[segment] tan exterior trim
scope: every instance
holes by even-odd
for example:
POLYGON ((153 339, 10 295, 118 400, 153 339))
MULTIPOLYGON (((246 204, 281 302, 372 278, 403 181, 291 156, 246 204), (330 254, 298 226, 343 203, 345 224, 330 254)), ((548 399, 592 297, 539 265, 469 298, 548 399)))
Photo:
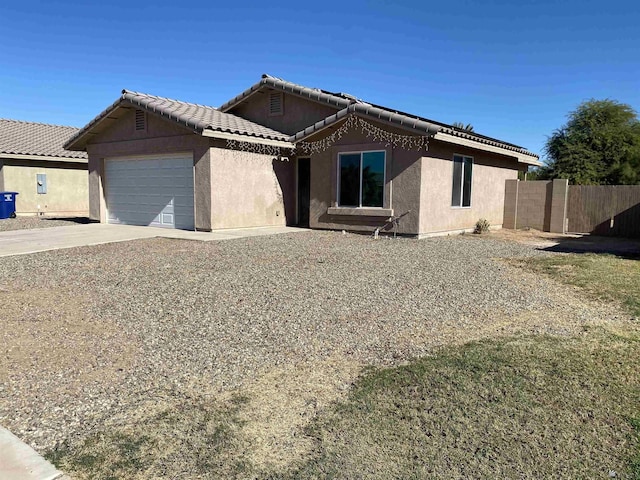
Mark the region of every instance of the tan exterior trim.
MULTIPOLYGON (((468 233, 474 233, 475 227, 471 228, 459 229, 453 230, 439 231, 435 232, 423 233, 417 235, 417 239, 421 239, 437 237, 455 235, 462 235, 468 233)), ((489 228, 491 231, 500 230, 504 227, 500 224, 491 224, 489 228)))
POLYGON ((514 151, 475 141, 440 132, 438 132, 432 137, 436 140, 489 152, 496 153, 515 158, 518 162, 534 166, 539 166, 543 163, 530 156, 521 154, 514 151))
POLYGON ((38 155, 18 154, 9 154, 1 153, 0 157, 6 159, 29 160, 34 160, 58 162, 88 163, 88 159, 69 157, 58 157, 38 155))
POLYGON ((204 130, 201 136, 226 140, 232 140, 240 142, 245 142, 255 144, 259 144, 273 146, 282 148, 293 149, 294 145, 288 142, 257 138, 247 136, 209 130, 204 130))

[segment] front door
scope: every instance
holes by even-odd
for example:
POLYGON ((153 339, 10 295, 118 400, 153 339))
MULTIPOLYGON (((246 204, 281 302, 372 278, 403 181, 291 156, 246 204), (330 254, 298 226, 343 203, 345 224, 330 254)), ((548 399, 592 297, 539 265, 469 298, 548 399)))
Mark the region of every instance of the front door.
POLYGON ((309 227, 310 201, 310 158, 298 158, 298 203, 297 207, 298 215, 298 226, 303 227, 309 227))

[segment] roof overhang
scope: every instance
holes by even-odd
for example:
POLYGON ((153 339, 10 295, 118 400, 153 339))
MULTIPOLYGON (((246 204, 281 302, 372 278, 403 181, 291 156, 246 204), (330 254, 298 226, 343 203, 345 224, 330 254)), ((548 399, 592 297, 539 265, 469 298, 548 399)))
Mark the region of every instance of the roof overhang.
POLYGON ((69 157, 61 157, 40 155, 20 154, 16 154, 0 153, 0 159, 30 160, 42 161, 57 162, 84 163, 88 163, 88 160, 85 158, 69 157))
POLYGON ((137 107, 124 99, 120 98, 101 113, 85 126, 64 145, 64 149, 76 151, 84 151, 89 140, 93 137, 100 134, 110 127, 130 110, 137 107))
POLYGON ((221 132, 209 129, 205 129, 202 133, 202 136, 219 139, 227 140, 272 146, 282 148, 292 149, 296 146, 294 144, 286 141, 281 141, 261 138, 245 135, 234 134, 225 132, 221 132))
POLYGON ((495 153, 514 158, 520 163, 521 163, 533 166, 539 166, 543 164, 534 156, 488 144, 457 136, 442 132, 438 132, 432 137, 436 140, 452 144, 464 146, 475 149, 495 153))

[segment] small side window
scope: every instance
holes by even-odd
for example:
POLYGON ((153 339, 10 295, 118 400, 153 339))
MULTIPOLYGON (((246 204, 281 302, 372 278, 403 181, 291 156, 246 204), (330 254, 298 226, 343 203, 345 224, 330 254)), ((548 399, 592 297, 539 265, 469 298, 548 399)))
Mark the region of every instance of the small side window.
POLYGON ((37 185, 37 194, 46 194, 47 192, 47 185, 46 174, 37 174, 37 179, 36 177, 37 185))
POLYGON ((454 155, 453 162, 453 172, 452 205, 454 207, 471 207, 472 176, 473 164, 473 157, 454 155))

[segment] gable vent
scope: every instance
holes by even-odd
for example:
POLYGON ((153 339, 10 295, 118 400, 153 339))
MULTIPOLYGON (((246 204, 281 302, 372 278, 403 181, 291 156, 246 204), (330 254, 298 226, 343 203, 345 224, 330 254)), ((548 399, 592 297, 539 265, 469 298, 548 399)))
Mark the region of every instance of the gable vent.
POLYGON ((147 113, 142 110, 137 109, 135 112, 135 130, 138 131, 145 131, 146 129, 146 114, 147 113))
POLYGON ((269 116, 283 115, 283 92, 271 92, 269 96, 269 116))

